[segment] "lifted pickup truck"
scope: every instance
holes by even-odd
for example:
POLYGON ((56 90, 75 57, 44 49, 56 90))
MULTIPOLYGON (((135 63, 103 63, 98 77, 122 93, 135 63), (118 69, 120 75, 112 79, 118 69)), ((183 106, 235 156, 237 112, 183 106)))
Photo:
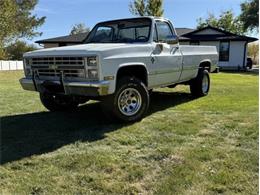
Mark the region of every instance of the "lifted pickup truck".
POLYGON ((149 91, 154 88, 163 87, 172 87, 178 84, 189 84, 191 92, 196 97, 204 96, 208 94, 210 87, 210 80, 209 73, 215 70, 218 60, 218 54, 215 46, 185 46, 179 45, 178 37, 172 23, 167 19, 152 17, 139 17, 141 18, 122 19, 98 23, 89 34, 86 39, 84 44, 73 46, 45 49, 35 51, 24 54, 24 67, 25 77, 20 80, 22 87, 26 90, 36 91, 40 93, 40 98, 43 105, 50 111, 64 111, 74 109, 91 99, 96 99, 101 100, 104 109, 122 121, 131 122, 139 120, 144 117, 149 105, 149 91))

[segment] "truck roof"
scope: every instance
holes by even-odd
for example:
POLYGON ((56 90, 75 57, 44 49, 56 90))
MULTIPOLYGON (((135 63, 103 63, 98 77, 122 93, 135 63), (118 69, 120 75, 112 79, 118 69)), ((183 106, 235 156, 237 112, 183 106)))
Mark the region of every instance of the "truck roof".
POLYGON ((138 17, 124 18, 109 20, 100 22, 98 23, 112 22, 124 20, 139 19, 146 18, 150 19, 155 20, 157 19, 171 21, 168 19, 163 17, 149 16, 140 16, 138 17))

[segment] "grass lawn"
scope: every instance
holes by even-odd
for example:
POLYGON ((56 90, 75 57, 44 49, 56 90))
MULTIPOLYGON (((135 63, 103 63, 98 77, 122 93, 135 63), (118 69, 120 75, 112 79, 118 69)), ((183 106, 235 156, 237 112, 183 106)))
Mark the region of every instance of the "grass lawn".
POLYGON ((254 194, 258 194, 258 75, 242 73, 227 73, 211 74, 212 86, 210 94, 206 97, 198 99, 192 99, 187 86, 181 86, 174 89, 163 88, 152 94, 150 111, 147 117, 140 122, 131 125, 113 124, 105 119, 97 102, 91 102, 81 107, 77 113, 51 113, 46 111, 41 104, 37 93, 29 92, 22 90, 17 80, 23 76, 22 71, 15 72, 0 72, 0 94, 1 138, 0 194, 63 194, 188 194, 254 194))

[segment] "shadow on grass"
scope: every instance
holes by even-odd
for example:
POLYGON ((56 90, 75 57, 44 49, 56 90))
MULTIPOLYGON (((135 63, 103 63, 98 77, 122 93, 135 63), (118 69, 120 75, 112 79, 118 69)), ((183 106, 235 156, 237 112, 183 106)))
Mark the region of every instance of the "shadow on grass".
MULTIPOLYGON (((3 164, 21 159, 27 157, 51 152, 65 145, 80 141, 84 142, 86 141, 91 142, 105 138, 105 133, 114 131, 126 125, 127 124, 111 123, 102 113, 100 103, 92 103, 81 106, 77 112, 69 113, 60 113, 42 112, 36 113, 2 117, 1 121, 2 125, 1 132, 2 136, 1 145, 0 164, 3 164)), ((157 92, 152 93, 150 109, 148 115, 161 110, 193 100, 190 94, 177 92, 173 93, 157 92)))

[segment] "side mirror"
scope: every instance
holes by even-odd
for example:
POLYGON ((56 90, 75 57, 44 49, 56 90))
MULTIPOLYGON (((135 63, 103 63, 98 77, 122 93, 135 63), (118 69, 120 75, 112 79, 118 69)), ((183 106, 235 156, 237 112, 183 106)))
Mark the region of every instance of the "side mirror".
POLYGON ((164 43, 157 43, 154 49, 153 54, 156 55, 157 53, 157 55, 161 53, 162 52, 164 47, 163 44, 164 43))
POLYGON ((164 41, 167 43, 171 45, 176 44, 179 42, 179 39, 177 35, 171 35, 173 36, 168 36, 166 40, 164 41))

